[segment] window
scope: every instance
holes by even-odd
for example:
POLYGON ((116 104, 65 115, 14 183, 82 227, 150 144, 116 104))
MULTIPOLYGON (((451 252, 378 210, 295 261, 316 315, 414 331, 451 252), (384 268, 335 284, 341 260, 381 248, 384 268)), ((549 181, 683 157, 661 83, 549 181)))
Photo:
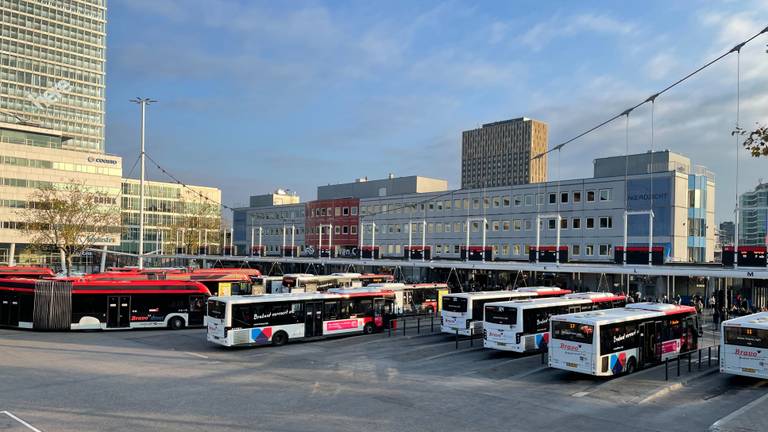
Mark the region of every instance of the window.
POLYGON ((476 198, 474 199, 473 200, 473 205, 472 203, 473 209, 479 209, 480 207, 480 200, 476 198))
POLYGON ((357 225, 353 225, 351 226, 350 227, 350 234, 352 235, 356 235, 357 233, 357 225))
POLYGON ((525 206, 532 206, 534 203, 534 195, 530 194, 526 195, 525 196, 525 206))
POLYGON ((555 204, 556 202, 556 194, 554 193, 550 193, 549 196, 549 203, 551 204, 555 204))
POLYGON ((612 228, 612 217, 600 217, 599 224, 600 228, 612 228))
POLYGON ((573 245, 572 248, 572 255, 576 256, 580 255, 580 245, 573 245))
POLYGON ((506 207, 510 207, 510 197, 508 196, 504 196, 503 199, 503 206, 506 207))
POLYGON ((612 246, 609 244, 603 244, 599 245, 599 255, 602 256, 606 256, 611 254, 612 246))
POLYGON ((436 226, 436 232, 438 233, 442 233, 443 231, 443 224, 441 223, 437 223, 436 226))
POLYGON ((460 233, 458 232, 462 232, 462 224, 458 222, 454 222, 456 223, 453 223, 453 232, 460 233))
POLYGON ((611 190, 609 189, 603 189, 599 191, 599 195, 600 201, 610 201, 611 199, 611 190))
POLYGON ((520 245, 519 244, 515 244, 513 248, 514 255, 520 255, 521 249, 520 245))
POLYGON ((503 221, 502 226, 503 231, 509 231, 510 229, 510 222, 508 221, 503 221))
POLYGON ((552 338, 587 344, 592 344, 594 332, 594 327, 590 325, 567 322, 559 321, 552 321, 552 327, 553 331, 552 338))
MULTIPOLYGON (((464 198, 463 201, 463 208, 468 209, 469 209, 469 200, 468 198, 464 198)), ((459 208, 461 208, 460 206, 459 208)))
POLYGON ((434 231, 434 223, 429 223, 428 226, 428 233, 433 233, 434 231))
POLYGON ((543 194, 538 194, 537 197, 538 197, 537 201, 538 205, 543 205, 545 201, 545 195, 543 194))
POLYGON ((556 229, 556 220, 554 219, 550 219, 546 222, 548 222, 548 229, 552 230, 556 229))
POLYGON ((334 215, 336 216, 340 216, 341 214, 341 208, 339 207, 335 207, 335 210, 334 215))
POLYGON ((569 199, 569 195, 567 192, 563 192, 562 194, 561 192, 561 203, 568 203, 569 199))
POLYGON ((339 226, 335 226, 334 229, 334 234, 340 234, 340 228, 339 226))
POLYGON ((484 209, 488 209, 490 206, 490 199, 488 198, 484 198, 483 201, 483 207, 484 209))
POLYGON ((580 203, 581 201, 581 192, 579 191, 575 191, 577 192, 573 192, 573 202, 576 203, 580 203))
POLYGON ((503 244, 502 247, 502 255, 508 256, 510 251, 510 249, 509 244, 503 244))
POLYGON ((586 228, 588 229, 592 229, 595 227, 594 224, 594 218, 590 217, 588 218, 586 218, 586 228))
POLYGON ((579 218, 573 218, 572 221, 572 228, 575 229, 580 229, 580 223, 581 219, 579 218))
POLYGON ((428 206, 429 211, 433 211, 435 208, 435 207, 434 203, 430 202, 428 206))
POLYGON ((590 256, 594 255, 594 246, 592 245, 586 245, 585 250, 585 255, 590 256))
POLYGON ((497 208, 501 206, 501 201, 499 197, 493 197, 493 207, 496 208, 497 208))
POLYGON ((452 209, 451 208, 451 200, 445 200, 443 204, 443 208, 446 210, 452 209))
POLYGON ((457 209, 461 209, 462 207, 462 201, 459 199, 455 199, 454 202, 454 208, 457 209))
POLYGON ((514 205, 515 206, 517 207, 523 205, 523 197, 520 195, 515 195, 513 199, 514 205))
POLYGON ((525 222, 525 230, 530 231, 532 228, 532 221, 528 219, 526 219, 525 222))
POLYGON ((522 227, 522 220, 518 219, 514 220, 513 221, 513 229, 516 231, 520 231, 522 227))
POLYGON ((343 207, 342 211, 342 215, 347 216, 349 215, 349 207, 343 207))
POLYGON ((347 226, 342 226, 342 234, 349 234, 349 227, 347 226))
POLYGON ((639 347, 639 330, 636 323, 616 323, 618 324, 603 325, 600 329, 600 355, 609 354, 633 348, 639 347))
POLYGON ((568 229, 568 220, 567 218, 563 218, 562 220, 561 218, 561 229, 568 229))
POLYGON ((326 210, 327 209, 323 208, 321 209, 320 210, 320 215, 322 216, 326 216, 326 210))
POLYGON ((493 221, 492 224, 492 230, 495 231, 499 231, 499 229, 500 225, 498 221, 493 221))
POLYGON ((593 191, 588 191, 587 194, 587 202, 594 202, 595 200, 595 192, 593 191))
POLYGON ((356 207, 351 207, 351 215, 357 215, 358 213, 358 207, 354 206, 356 207))

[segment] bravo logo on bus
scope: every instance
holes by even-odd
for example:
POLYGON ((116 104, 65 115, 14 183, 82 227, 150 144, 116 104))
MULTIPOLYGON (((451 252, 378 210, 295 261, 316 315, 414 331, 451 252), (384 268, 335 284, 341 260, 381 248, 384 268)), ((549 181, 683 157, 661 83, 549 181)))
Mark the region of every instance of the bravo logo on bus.
POLYGON ((736 347, 735 354, 738 356, 742 357, 757 358, 759 353, 761 352, 757 351, 747 351, 737 348, 736 347))

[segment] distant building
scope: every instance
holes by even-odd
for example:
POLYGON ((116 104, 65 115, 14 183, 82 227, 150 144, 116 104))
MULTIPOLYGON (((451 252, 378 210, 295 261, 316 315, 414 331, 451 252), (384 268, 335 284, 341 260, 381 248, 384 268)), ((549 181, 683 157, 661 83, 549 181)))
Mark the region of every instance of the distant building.
POLYGON ((260 195, 251 196, 249 202, 250 207, 278 206, 278 205, 295 204, 300 203, 300 198, 296 193, 282 189, 278 189, 272 193, 260 195))
MULTIPOLYGON (((158 252, 173 253, 178 248, 183 248, 185 253, 196 253, 200 250, 188 251, 189 247, 181 246, 192 244, 192 248, 205 247, 212 253, 220 251, 222 239, 220 207, 221 197, 221 190, 217 188, 187 185, 187 187, 174 183, 151 181, 145 181, 144 232, 144 253, 158 252)), ((124 252, 138 253, 140 184, 139 179, 122 179, 122 205, 121 210, 123 231, 120 246, 114 249, 124 252)))
POLYGON ((345 198, 367 198, 419 193, 438 192, 448 190, 448 183, 446 180, 419 176, 414 176, 396 177, 391 174, 385 179, 370 180, 366 177, 358 179, 354 182, 322 186, 318 186, 317 191, 317 200, 323 200, 345 198))
POLYGON ((0 65, 0 121, 14 122, 20 118, 32 124, 62 132, 70 138, 61 144, 64 149, 103 153, 105 149, 104 138, 106 40, 106 0, 3 0, 0 15, 0 50, 2 54, 0 65))
POLYGON ((731 221, 728 221, 720 223, 718 233, 718 241, 720 246, 729 245, 733 245, 735 237, 735 223, 731 221))
POLYGON ((739 204, 741 210, 739 216, 739 245, 767 245, 768 222, 768 183, 759 183, 753 191, 743 193, 740 197, 739 204))
POLYGON ((547 181, 547 156, 543 155, 548 149, 548 129, 546 123, 522 117, 514 119, 485 124, 480 128, 462 132, 462 170, 461 185, 462 189, 508 186, 543 182, 547 181))

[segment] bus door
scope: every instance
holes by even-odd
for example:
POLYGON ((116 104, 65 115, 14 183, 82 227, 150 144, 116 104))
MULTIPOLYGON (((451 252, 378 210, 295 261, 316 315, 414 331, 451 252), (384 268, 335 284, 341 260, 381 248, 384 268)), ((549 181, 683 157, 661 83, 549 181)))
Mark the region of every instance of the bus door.
POLYGON ((374 300, 374 324, 379 328, 388 326, 390 321, 393 310, 394 302, 390 299, 378 298, 374 300))
POLYGON ((11 295, 3 298, 0 302, 0 325, 13 326, 18 326, 19 320, 19 310, 20 300, 17 295, 11 295))
POLYGON ((188 321, 187 325, 192 326, 196 326, 203 325, 204 321, 205 310, 206 304, 205 296, 199 295, 189 296, 189 304, 188 321))
POLYGON ((684 339, 683 337, 684 344, 681 348, 681 352, 685 352, 693 350, 697 348, 698 344, 698 338, 699 334, 698 321, 697 317, 693 316, 687 316, 684 321, 684 339))
POLYGON ((115 328, 130 327, 130 296, 108 296, 107 301, 108 306, 107 319, 107 328, 115 328))
POLYGON ((323 333, 323 302, 305 302, 305 337, 321 336, 323 333))
POLYGON ((659 362, 661 358, 661 335, 663 327, 661 321, 650 321, 642 324, 641 329, 640 359, 639 364, 642 365, 649 363, 659 362))

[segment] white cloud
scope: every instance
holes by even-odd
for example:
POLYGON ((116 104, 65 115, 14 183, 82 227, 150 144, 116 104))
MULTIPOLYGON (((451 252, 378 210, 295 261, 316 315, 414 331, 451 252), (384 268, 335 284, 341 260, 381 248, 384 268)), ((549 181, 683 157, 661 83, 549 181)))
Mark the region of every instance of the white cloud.
POLYGON ((559 38, 571 36, 581 33, 597 33, 619 35, 627 35, 632 33, 637 29, 633 23, 625 22, 603 14, 598 15, 589 13, 569 16, 556 15, 545 21, 537 24, 518 38, 520 42, 534 50, 539 50, 554 40, 559 38))
POLYGON ((675 70, 678 64, 678 60, 677 57, 669 52, 662 52, 653 56, 646 66, 648 74, 653 80, 668 79, 670 78, 670 73, 675 70))

